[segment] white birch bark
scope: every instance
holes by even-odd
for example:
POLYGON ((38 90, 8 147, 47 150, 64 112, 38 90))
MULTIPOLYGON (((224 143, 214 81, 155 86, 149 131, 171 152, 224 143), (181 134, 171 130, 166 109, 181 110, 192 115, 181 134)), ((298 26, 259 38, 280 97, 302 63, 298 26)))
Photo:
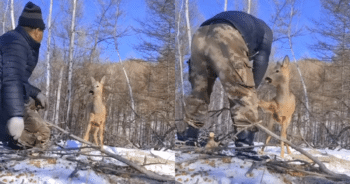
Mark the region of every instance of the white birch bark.
POLYGON ((69 117, 71 109, 71 105, 72 89, 72 83, 73 65, 73 57, 74 45, 75 27, 76 9, 77 4, 77 0, 73 0, 73 8, 72 15, 71 26, 70 35, 71 33, 70 41, 69 54, 68 79, 68 101, 67 114, 66 118, 68 124, 69 121, 69 117))
POLYGON ((3 30, 3 34, 5 34, 5 30, 6 16, 7 13, 9 0, 7 2, 3 16, 3 20, 2 18, 3 21, 2 24, 3 30))
POLYGON ((191 28, 189 14, 189 0, 185 0, 185 11, 186 17, 187 33, 188 37, 189 49, 191 49, 191 28))
POLYGON ((64 67, 61 67, 59 77, 59 82, 57 92, 56 107, 55 113, 55 117, 54 121, 55 125, 58 125, 59 116, 60 104, 61 91, 63 76, 63 71, 64 67))
POLYGON ((15 23, 14 10, 14 0, 11 0, 11 6, 10 10, 11 14, 11 20, 12 28, 14 31, 15 27, 15 23))
MULTIPOLYGON (((50 90, 50 79, 51 75, 50 75, 51 70, 50 57, 50 51, 51 33, 51 24, 52 12, 53 0, 50 0, 50 5, 48 21, 48 36, 47 43, 46 64, 47 71, 46 76, 46 96, 49 100, 50 90)), ((48 111, 49 107, 47 107, 47 111, 46 109, 44 116, 44 119, 47 119, 48 111)))
POLYGON ((184 99, 184 89, 183 72, 183 63, 182 58, 183 58, 181 50, 180 32, 181 15, 183 7, 183 0, 181 2, 181 6, 178 14, 179 16, 178 15, 177 30, 177 39, 178 51, 179 53, 178 58, 180 69, 180 74, 181 86, 180 91, 181 89, 181 97, 183 105, 186 106, 184 99))

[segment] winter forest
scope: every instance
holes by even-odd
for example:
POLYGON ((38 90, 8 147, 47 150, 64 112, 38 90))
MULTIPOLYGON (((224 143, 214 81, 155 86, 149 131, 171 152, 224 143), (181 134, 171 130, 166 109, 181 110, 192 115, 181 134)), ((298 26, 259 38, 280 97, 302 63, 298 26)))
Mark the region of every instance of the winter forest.
MULTIPOLYGON (((303 144, 317 148, 344 148, 349 149, 350 144, 349 135, 350 126, 349 121, 349 81, 348 49, 350 14, 350 5, 348 1, 328 0, 313 1, 291 0, 269 0, 221 1, 209 2, 205 8, 203 1, 176 1, 176 22, 177 26, 176 43, 176 76, 183 76, 183 78, 176 77, 176 119, 180 119, 183 115, 183 101, 190 90, 190 85, 187 79, 187 67, 186 62, 190 56, 190 37, 203 21, 225 10, 239 10, 248 12, 262 19, 270 26, 274 35, 268 71, 266 75, 270 72, 277 62, 281 62, 285 54, 290 56, 292 63, 292 70, 290 87, 297 100, 296 109, 288 130, 288 138, 297 145, 303 144), (206 8, 207 11, 205 19, 201 10, 206 8)), ((233 130, 232 123, 229 111, 225 110, 218 114, 217 110, 229 108, 229 104, 219 80, 217 80, 214 87, 209 108, 212 114, 207 123, 206 128, 218 135, 225 135, 233 130)), ((258 97, 265 100, 271 100, 275 95, 275 88, 263 82, 258 89, 258 97)), ((264 142, 266 134, 260 130, 254 141, 264 142)), ((260 118, 265 124, 269 120, 269 116, 259 111, 260 118)), ((275 131, 279 136, 280 126, 275 125, 275 131)))
MULTIPOLYGON (((143 150, 168 150, 171 154, 173 171, 164 174, 175 176, 176 133, 185 131, 187 125, 184 121, 186 101, 191 92, 187 62, 191 55, 191 40, 194 33, 204 21, 223 11, 235 10, 244 11, 265 21, 273 32, 272 50, 266 75, 272 72, 273 68, 288 54, 291 62, 290 88, 296 99, 296 108, 287 131, 287 139, 294 144, 311 149, 350 150, 350 0, 161 0, 30 0, 41 8, 46 27, 40 50, 39 61, 30 79, 30 83, 42 90, 49 100, 48 110, 38 112, 45 120, 82 139, 88 126, 89 116, 88 108, 92 105, 92 77, 98 82, 104 78, 102 100, 107 110, 104 138, 104 146, 143 150)), ((200 136, 208 137, 208 132, 214 132, 216 137, 223 137, 233 132, 234 128, 231 118, 229 100, 218 78, 214 85, 209 108, 209 116, 200 132, 200 136)), ((0 0, 0 35, 14 29, 27 0, 0 0)), ((276 88, 263 81, 257 90, 258 98, 269 101, 276 96, 276 88)), ((55 142, 70 141, 67 135, 52 128, 51 140, 55 142)), ((272 118, 259 108, 259 117, 265 127, 272 118)), ((264 142, 267 135, 264 131, 259 131, 255 137, 254 142, 264 142)), ((276 122, 272 131, 280 136, 281 128, 276 122)), ((278 145, 278 139, 272 139, 270 143, 278 145)), ((146 157, 139 164, 147 166, 146 157)), ((234 140, 234 136, 228 136, 227 142, 234 140)))
MULTIPOLYGON (((129 2, 121 0, 95 1, 86 2, 82 0, 67 1, 32 1, 42 7, 43 18, 47 26, 41 48, 39 62, 30 80, 32 84, 43 90, 49 98, 49 110, 43 114, 46 119, 78 136, 82 137, 86 130, 88 118, 87 106, 92 101, 90 93, 91 83, 90 77, 94 77, 98 81, 105 75, 106 81, 104 85, 103 97, 108 113, 106 123, 105 144, 115 146, 145 148, 170 145, 174 138, 171 134, 174 130, 174 104, 175 78, 174 71, 175 63, 174 12, 174 1, 148 1, 142 2, 146 11, 136 20, 132 14, 123 8, 129 2), (127 52, 138 52, 143 56, 137 58, 132 54, 126 57, 119 52, 129 43, 134 51, 127 52), (132 43, 122 42, 118 40, 132 35, 137 42, 132 43), (126 23, 126 19, 135 19, 133 25, 126 23)), ((2 10, 1 21, 1 29, 2 33, 13 29, 24 6, 27 1, 17 0, 4 1, 0 5, 2 10)))

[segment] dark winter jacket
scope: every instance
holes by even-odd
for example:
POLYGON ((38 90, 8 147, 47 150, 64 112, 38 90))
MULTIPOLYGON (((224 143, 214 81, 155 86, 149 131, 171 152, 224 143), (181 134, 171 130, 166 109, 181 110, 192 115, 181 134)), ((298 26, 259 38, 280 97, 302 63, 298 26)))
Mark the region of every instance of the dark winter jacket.
POLYGON ((269 56, 270 55, 273 36, 271 29, 267 26, 265 22, 249 14, 243 12, 237 11, 227 11, 218 14, 204 22, 201 26, 203 26, 218 23, 226 23, 231 25, 237 29, 241 34, 246 43, 249 50, 249 56, 253 61, 253 69, 255 84, 257 88, 261 82, 261 81, 264 76, 268 66, 269 56))
POLYGON ((37 64, 39 52, 40 44, 33 39, 20 25, 14 30, 10 31, 1 36, 0 37, 0 100, 1 104, 0 109, 1 123, 3 128, 3 126, 10 117, 23 117, 24 113, 24 104, 30 97, 35 98, 40 91, 39 89, 29 84, 28 80, 37 64))

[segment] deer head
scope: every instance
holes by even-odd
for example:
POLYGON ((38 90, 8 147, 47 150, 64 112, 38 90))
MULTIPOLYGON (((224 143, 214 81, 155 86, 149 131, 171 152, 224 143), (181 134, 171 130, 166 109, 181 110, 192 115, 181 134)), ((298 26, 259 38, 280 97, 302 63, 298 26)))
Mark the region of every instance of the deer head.
POLYGON ((265 78, 266 82, 276 87, 282 84, 288 83, 289 79, 289 75, 290 71, 289 69, 290 63, 289 57, 287 56, 286 55, 282 63, 283 64, 277 63, 276 65, 270 74, 265 78))
POLYGON ((96 81, 92 76, 91 79, 92 85, 90 91, 88 92, 94 96, 102 96, 103 88, 105 81, 105 76, 103 76, 100 82, 96 81))

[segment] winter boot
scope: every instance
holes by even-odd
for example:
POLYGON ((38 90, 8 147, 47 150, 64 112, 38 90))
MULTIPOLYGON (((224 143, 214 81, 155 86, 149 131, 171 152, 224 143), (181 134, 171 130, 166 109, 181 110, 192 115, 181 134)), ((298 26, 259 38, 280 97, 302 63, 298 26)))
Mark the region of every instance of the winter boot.
POLYGON ((199 129, 193 127, 189 125, 188 124, 185 131, 180 133, 181 132, 177 132, 177 139, 185 142, 185 145, 192 146, 196 146, 197 144, 198 137, 199 133, 199 129))
POLYGON ((187 128, 186 133, 187 140, 186 141, 186 145, 191 146, 196 146, 197 144, 198 137, 199 133, 199 129, 193 127, 189 125, 187 128))
MULTIPOLYGON (((243 131, 237 135, 237 138, 239 138, 235 140, 235 146, 238 147, 254 146, 254 137, 256 132, 252 131, 245 130, 243 131)), ((253 148, 244 148, 246 149, 241 149, 237 150, 238 152, 242 151, 247 152, 251 152, 255 154, 257 154, 254 150, 253 148)))

